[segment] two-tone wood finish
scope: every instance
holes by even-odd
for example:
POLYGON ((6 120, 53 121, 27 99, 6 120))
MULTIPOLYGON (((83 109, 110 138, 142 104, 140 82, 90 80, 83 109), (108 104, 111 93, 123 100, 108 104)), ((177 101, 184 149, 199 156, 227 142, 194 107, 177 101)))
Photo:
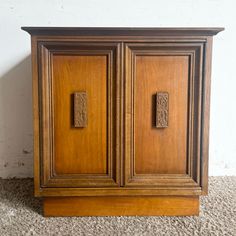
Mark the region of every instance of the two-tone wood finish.
POLYGON ((34 117, 35 196, 45 197, 45 215, 131 215, 135 214, 146 215, 170 215, 197 214, 198 195, 207 194, 208 170, 209 114, 212 37, 224 28, 67 28, 21 27, 32 35, 32 50, 34 117), (157 94, 167 94, 168 100, 164 111, 158 110, 157 94), (87 209, 71 211, 65 210, 71 200, 75 205, 84 204, 87 209), (190 204, 188 196, 193 196, 195 206, 189 212, 180 210, 181 206, 190 204), (75 104, 75 93, 83 93, 87 100, 83 105, 75 104), (105 201, 119 205, 123 202, 130 207, 126 208, 106 207, 105 201), (155 205, 152 211, 145 211, 139 206, 142 202, 149 207, 155 205), (102 204, 104 211, 89 208, 94 204, 102 204), (166 204, 166 198, 176 205, 176 210, 166 204), (162 203, 166 211, 158 210, 162 203), (182 196, 181 203, 176 196, 182 196), (54 210, 60 205, 61 210, 54 210), (157 122, 159 118, 164 120, 157 122))

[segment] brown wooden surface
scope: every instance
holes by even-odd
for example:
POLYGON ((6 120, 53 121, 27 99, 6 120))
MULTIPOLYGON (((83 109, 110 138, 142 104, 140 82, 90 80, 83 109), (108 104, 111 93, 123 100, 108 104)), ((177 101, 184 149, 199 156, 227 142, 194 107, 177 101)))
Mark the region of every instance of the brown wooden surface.
POLYGON ((54 166, 56 174, 105 174, 107 171, 107 88, 107 60, 106 56, 86 56, 54 55, 52 60, 53 66, 53 90, 54 112, 54 166), (85 91, 87 94, 87 111, 88 123, 86 128, 75 128, 73 124, 72 114, 73 94, 78 91, 85 91))
POLYGON ((49 43, 41 42, 38 47, 39 67, 40 74, 39 85, 39 110, 41 161, 40 165, 41 177, 41 187, 97 187, 118 186, 120 181, 119 166, 120 157, 118 159, 120 143, 116 136, 119 117, 116 109, 119 102, 119 82, 119 44, 115 43, 85 43, 67 44, 55 42, 49 43), (82 128, 75 128, 73 119, 74 111, 73 97, 74 93, 79 91, 84 91, 87 95, 87 117, 88 123, 86 127, 82 128))
POLYGON ((178 186, 187 187, 191 186, 195 188, 200 186, 200 152, 201 148, 199 140, 201 139, 201 102, 202 74, 204 45, 200 42, 194 43, 174 42, 176 43, 157 42, 159 43, 127 43, 125 49, 126 56, 125 61, 126 74, 125 75, 125 181, 125 186, 133 186, 160 187, 164 185, 170 190, 172 186, 178 186), (168 92, 169 96, 169 124, 167 128, 159 129, 155 128, 155 99, 156 89, 160 89, 159 92, 168 92), (161 152, 168 153, 165 158, 158 156, 161 152), (141 168, 146 168, 150 168, 145 172, 141 172, 141 168), (159 137, 158 142, 154 140, 159 137), (162 143, 163 137, 166 140, 162 143), (139 168, 137 171, 137 164, 139 168))
POLYGON ((195 187, 193 186, 178 185, 174 186, 173 185, 169 186, 167 181, 163 181, 162 185, 154 188, 148 187, 146 182, 142 183, 139 188, 135 187, 107 187, 101 188, 97 187, 75 188, 67 187, 61 188, 57 187, 57 188, 52 187, 48 188, 41 188, 37 196, 46 197, 66 197, 75 196, 73 197, 82 196, 192 196, 196 196, 201 195, 201 187, 195 185, 195 187))
POLYGON ((188 95, 188 80, 189 56, 136 56, 135 74, 134 83, 134 101, 135 105, 134 110, 135 123, 134 132, 134 152, 135 172, 138 174, 187 174, 187 153, 186 149, 188 95), (155 96, 157 92, 167 92, 169 95, 169 118, 168 127, 161 129, 155 128, 155 96))
POLYGON ((144 28, 134 27, 112 27, 114 28, 104 27, 22 27, 22 29, 28 32, 33 35, 55 35, 59 36, 64 35, 68 35, 72 36, 79 35, 90 36, 88 35, 95 36, 95 35, 102 36, 106 35, 109 36, 115 35, 116 36, 125 35, 132 36, 146 36, 150 35, 161 36, 165 35, 166 36, 178 36, 189 35, 193 36, 202 35, 214 35, 225 29, 224 28, 216 27, 184 28, 178 27, 174 28, 156 27, 148 27, 144 28))
POLYGON ((207 39, 206 50, 205 67, 204 74, 203 95, 203 99, 204 103, 203 103, 202 124, 203 128, 202 129, 202 151, 201 156, 203 157, 201 161, 201 173, 202 179, 201 177, 202 194, 207 196, 208 192, 208 172, 209 144, 209 138, 210 116, 210 103, 211 81, 211 74, 212 52, 212 45, 213 41, 212 37, 208 37, 207 39))
MULTIPOLYGON (((34 152, 35 192, 36 196, 119 196, 198 195, 207 193, 208 163, 208 143, 211 51, 212 36, 224 28, 107 28, 64 28, 26 27, 22 28, 32 34, 32 57, 33 79, 34 113, 34 152), (188 160, 186 164, 187 175, 184 174, 184 156, 173 168, 173 163, 169 162, 170 166, 146 165, 148 162, 141 164, 144 159, 139 158, 139 172, 135 173, 136 161, 132 155, 132 151, 136 150, 137 146, 132 147, 130 143, 137 133, 131 130, 132 124, 136 131, 135 123, 131 122, 131 116, 139 114, 128 109, 131 105, 127 93, 132 96, 131 87, 128 76, 138 77, 133 72, 134 57, 139 65, 139 58, 146 58, 149 54, 153 57, 156 51, 162 51, 163 58, 172 54, 181 58, 190 57, 188 93, 190 97, 189 104, 190 104, 188 124, 190 129, 187 135, 188 155, 188 160), (108 77, 113 81, 113 85, 108 85, 107 92, 107 122, 109 130, 106 137, 107 153, 105 162, 103 155, 101 163, 95 163, 94 167, 84 165, 80 167, 76 165, 79 160, 69 157, 70 161, 75 160, 76 168, 71 164, 63 166, 55 162, 53 154, 54 146, 52 127, 56 128, 51 121, 56 119, 51 113, 50 108, 54 113, 54 108, 50 104, 54 99, 55 94, 50 83, 52 67, 51 60, 55 50, 62 58, 65 52, 73 57, 82 53, 83 57, 102 58, 107 58, 107 64, 103 63, 108 77), (132 53, 127 53, 126 44, 139 44, 132 48, 135 55, 140 46, 143 50, 141 56, 133 57, 132 53), (172 171, 180 171, 180 174, 172 174, 172 171), (99 173, 89 174, 93 170, 99 173), (170 172, 165 174, 165 167, 170 172), (106 168, 108 173, 103 174, 106 168), (163 171, 162 175, 157 171, 163 171), (77 174, 78 170, 83 174, 77 174), (108 95, 109 89, 112 94, 108 95), (53 167, 59 165, 58 169, 53 167)), ((148 70, 144 77, 149 73, 153 76, 153 70, 148 70)), ((140 108, 134 101, 135 109, 140 108)), ((70 71, 69 65, 64 71, 70 71)), ((140 65, 142 71, 145 65, 140 65)), ((169 153, 172 150, 164 150, 169 153)), ((62 160, 67 162, 66 157, 62 160)), ((150 67, 155 70, 154 66, 150 67)))
POLYGON ((44 216, 165 216, 176 216, 199 215, 199 197, 171 197, 165 196, 167 197, 79 197, 57 198, 45 198, 43 203, 44 205, 44 216))
POLYGON ((32 86, 33 106, 33 120, 34 140, 34 148, 33 152, 34 158, 34 192, 35 196, 40 196, 40 191, 41 185, 40 181, 41 177, 40 174, 41 170, 40 167, 41 163, 40 156, 40 136, 41 136, 40 132, 39 107, 39 85, 38 80, 39 82, 38 64, 39 64, 38 60, 37 45, 37 41, 36 37, 32 36, 31 39, 31 50, 32 70, 32 86))

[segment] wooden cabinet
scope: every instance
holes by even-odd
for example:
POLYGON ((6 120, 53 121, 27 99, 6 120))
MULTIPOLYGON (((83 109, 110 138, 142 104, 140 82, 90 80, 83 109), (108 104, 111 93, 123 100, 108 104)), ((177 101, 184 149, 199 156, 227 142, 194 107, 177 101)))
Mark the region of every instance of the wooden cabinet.
POLYGON ((32 44, 33 90, 34 108, 34 123, 35 195, 44 198, 44 216, 103 215, 197 215, 199 211, 199 195, 207 193, 208 165, 208 138, 212 36, 224 29, 220 28, 56 28, 22 27, 31 34, 32 44))

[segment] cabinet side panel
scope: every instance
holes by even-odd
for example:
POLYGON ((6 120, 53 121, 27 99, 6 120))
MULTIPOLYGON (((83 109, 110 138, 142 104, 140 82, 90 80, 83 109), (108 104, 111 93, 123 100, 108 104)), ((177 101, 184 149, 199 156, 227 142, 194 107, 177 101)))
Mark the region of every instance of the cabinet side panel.
POLYGON ((34 192, 35 196, 39 196, 40 194, 40 148, 39 144, 40 142, 39 123, 39 95, 38 91, 39 87, 38 64, 37 43, 37 37, 32 35, 31 40, 31 50, 32 70, 32 78, 33 84, 32 82, 33 88, 32 87, 33 95, 33 115, 34 123, 33 121, 34 127, 34 192))
POLYGON ((203 101, 202 108, 203 106, 202 117, 202 142, 201 163, 201 180, 202 194, 205 195, 208 193, 208 167, 209 145, 209 137, 210 115, 210 100, 211 74, 212 52, 212 47, 213 39, 212 37, 208 37, 206 45, 206 48, 204 61, 203 82, 203 101))

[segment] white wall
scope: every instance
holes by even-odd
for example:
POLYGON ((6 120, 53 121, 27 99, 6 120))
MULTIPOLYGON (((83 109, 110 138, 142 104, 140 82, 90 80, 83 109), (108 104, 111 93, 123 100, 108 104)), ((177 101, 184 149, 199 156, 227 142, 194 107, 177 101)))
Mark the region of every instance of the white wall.
POLYGON ((210 144, 210 175, 236 175, 236 78, 235 73, 236 62, 235 58, 236 52, 236 12, 236 2, 232 0, 135 0, 121 0, 117 1, 105 0, 56 0, 0 0, 0 129, 0 177, 31 177, 33 172, 32 167, 33 162, 32 149, 32 116, 30 52, 30 36, 25 32, 21 31, 20 26, 123 26, 161 27, 188 26, 222 26, 227 29, 214 38, 212 79, 211 121, 210 144))

